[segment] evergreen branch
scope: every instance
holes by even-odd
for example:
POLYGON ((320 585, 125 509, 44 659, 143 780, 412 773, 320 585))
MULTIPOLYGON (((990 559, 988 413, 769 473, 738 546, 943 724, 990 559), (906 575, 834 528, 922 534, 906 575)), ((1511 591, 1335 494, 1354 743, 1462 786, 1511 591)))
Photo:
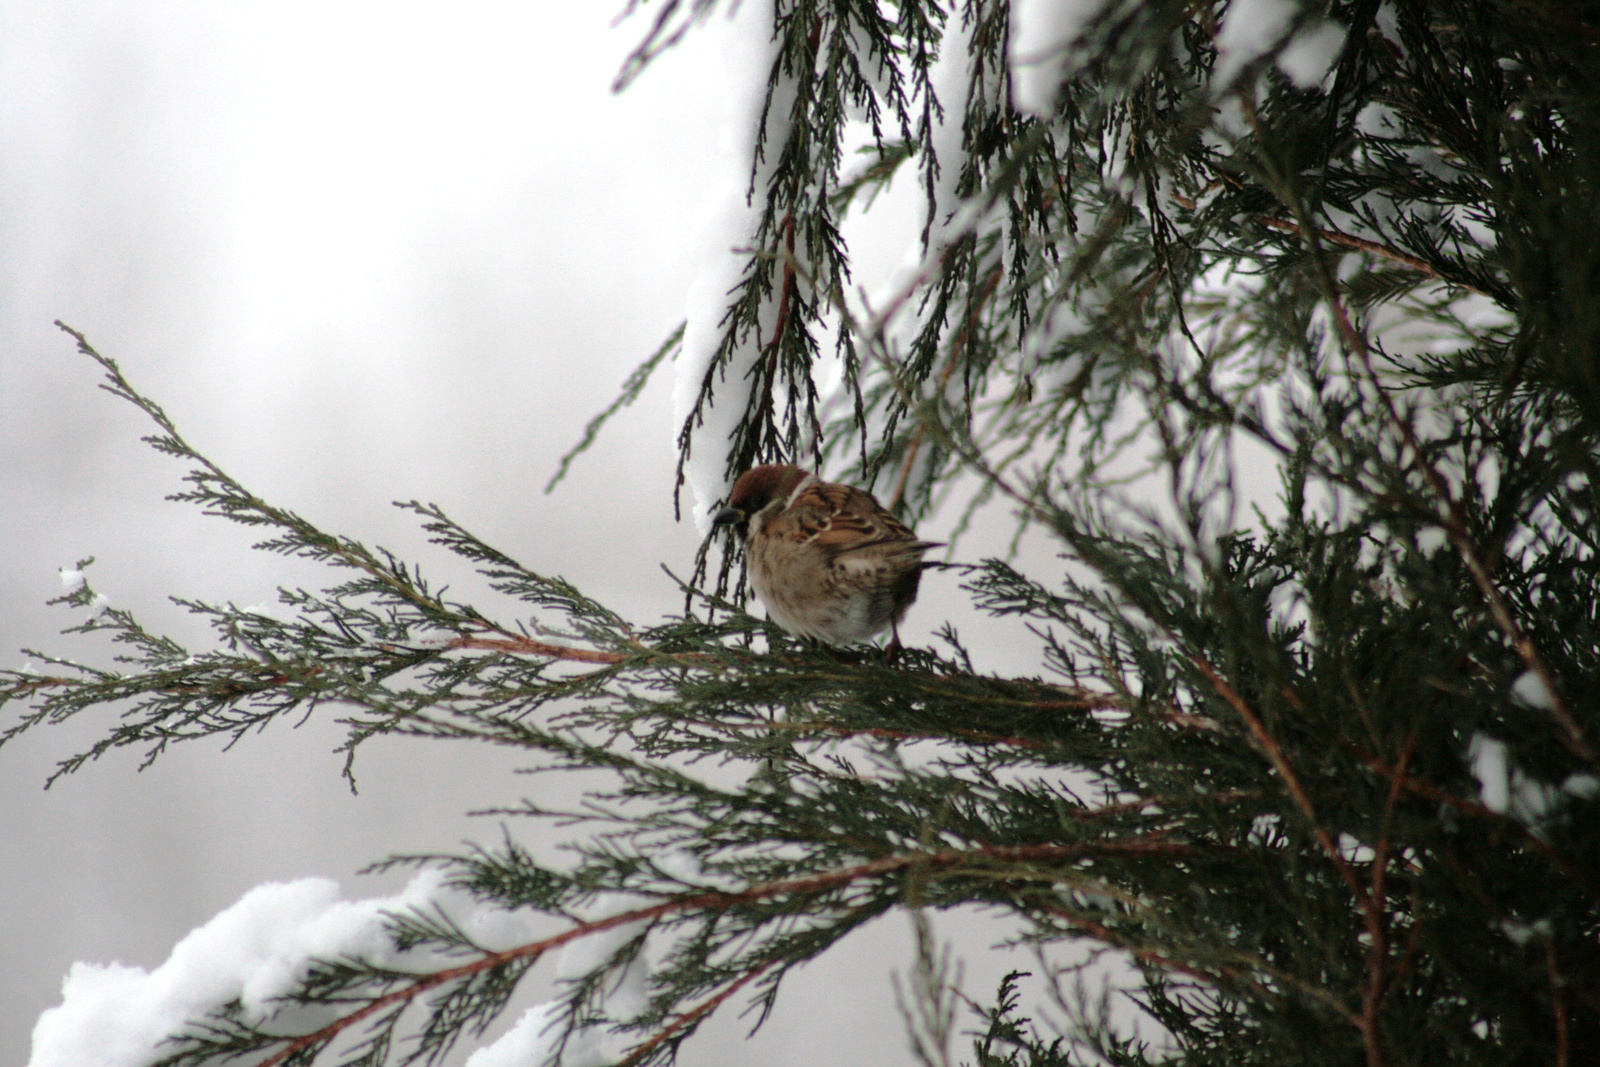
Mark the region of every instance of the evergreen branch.
POLYGON ((1380 1014, 1389 989, 1386 965, 1389 957, 1389 932, 1385 908, 1387 898, 1385 888, 1394 812, 1402 791, 1401 784, 1415 747, 1415 736, 1413 732, 1402 746, 1385 803, 1371 866, 1371 883, 1364 902, 1368 943, 1366 947, 1368 979, 1362 994, 1360 1028, 1368 1067, 1385 1067, 1386 1059, 1382 1038, 1380 1014))
POLYGON ((1306 820, 1319 845, 1350 890, 1358 905, 1365 908, 1367 901, 1365 892, 1344 859, 1332 837, 1319 819, 1310 795, 1281 747, 1266 728, 1261 719, 1233 686, 1201 655, 1191 652, 1185 656, 1212 688, 1244 721, 1256 746, 1270 761, 1306 820))
POLYGON ((623 663, 634 657, 628 654, 560 645, 539 641, 524 635, 510 635, 499 638, 478 637, 464 635, 451 640, 445 647, 451 649, 484 650, 524 654, 553 659, 590 663, 617 664, 623 663))
MULTIPOLYGON (((1325 227, 1313 227, 1317 237, 1333 244, 1379 256, 1399 263, 1438 281, 1485 296, 1493 296, 1472 283, 1443 274, 1429 262, 1381 243, 1325 227)), ((1305 231, 1299 223, 1264 215, 1255 215, 1253 220, 1264 226, 1305 239, 1305 231)))
MULTIPOLYGON (((1003 265, 998 263, 990 273, 976 302, 970 308, 963 321, 962 327, 953 340, 939 375, 934 395, 943 395, 955 369, 960 364, 970 335, 974 332, 983 309, 995 295, 1003 274, 1003 265)), ((929 426, 928 420, 919 420, 905 448, 905 454, 899 474, 889 496, 887 507, 894 512, 900 506, 929 426)))
MULTIPOLYGON (((531 963, 547 952, 584 937, 625 926, 652 922, 671 915, 700 911, 719 912, 777 897, 812 896, 837 887, 910 870, 926 871, 943 870, 966 876, 998 863, 1076 859, 1088 855, 1169 855, 1187 852, 1186 846, 1156 839, 1097 844, 1000 846, 899 854, 835 870, 759 884, 737 892, 712 891, 678 897, 597 920, 581 922, 555 935, 505 950, 485 954, 472 961, 415 978, 310 1033, 284 1039, 285 1045, 255 1067, 276 1067, 308 1051, 323 1048, 352 1027, 383 1011, 413 1003, 418 996, 448 983, 469 978, 515 963, 531 963)), ((660 1034, 633 1051, 638 1054, 626 1062, 637 1063, 677 1031, 701 1018, 737 990, 727 989, 725 994, 680 1015, 660 1034)), ((775 957, 752 971, 736 987, 742 986, 778 961, 775 957)))
POLYGON ((1493 618, 1531 672, 1538 678, 1547 695, 1548 711, 1562 731, 1563 742, 1572 753, 1599 771, 1600 759, 1562 695, 1560 683, 1537 646, 1517 620, 1486 563, 1482 549, 1473 538, 1463 509, 1441 472, 1425 458, 1427 454, 1410 421, 1402 415, 1372 363, 1370 346, 1352 321, 1338 292, 1338 287, 1318 241, 1319 232, 1304 219, 1304 209, 1298 197, 1289 197, 1286 204, 1301 220, 1301 234, 1316 269, 1317 279, 1346 352, 1355 356, 1390 425, 1409 450, 1412 465, 1419 471, 1443 511, 1435 516, 1486 600, 1493 618))
POLYGON ((772 958, 748 970, 715 994, 686 1011, 675 1014, 669 1023, 648 1039, 632 1049, 614 1067, 632 1067, 643 1062, 659 1048, 687 1028, 691 1028, 718 1008, 752 981, 762 976, 781 961, 777 958, 772 958))
POLYGON ((1520 845, 1537 854, 1594 900, 1600 900, 1600 885, 1589 874, 1575 866, 1521 822, 1503 813, 1497 813, 1481 803, 1467 799, 1431 783, 1406 775, 1397 768, 1389 766, 1376 756, 1356 748, 1356 752, 1363 763, 1386 778, 1396 786, 1436 804, 1490 823, 1517 839, 1520 845))
MULTIPOLYGON (((1269 1000, 1270 992, 1256 980, 1243 973, 1237 967, 1223 966, 1211 971, 1202 966, 1183 962, 1164 952, 1136 944, 1097 921, 1078 915, 1058 904, 1041 909, 1103 943, 1125 949, 1139 962, 1200 980, 1209 984, 1217 984, 1219 980, 1255 988, 1256 993, 1269 1000)), ((1361 1018, 1326 990, 1297 978, 1271 966, 1264 960, 1248 958, 1240 962, 1295 988, 1312 999, 1328 1007, 1347 1022, 1359 1029, 1361 1018)))
POLYGON ((580 440, 560 458, 557 469, 543 490, 547 495, 565 476, 573 460, 591 446, 606 423, 621 409, 632 405, 642 392, 656 368, 667 358, 680 351, 686 326, 683 321, 668 337, 654 354, 632 372, 624 383, 618 396, 607 408, 591 419, 585 426, 580 440))
POLYGON ((274 506, 251 493, 183 439, 164 409, 132 387, 115 361, 99 354, 81 333, 57 319, 55 325, 74 339, 80 351, 104 368, 108 380, 100 388, 136 406, 155 422, 162 433, 142 439, 157 450, 194 465, 185 477, 195 488, 170 496, 172 500, 195 503, 208 513, 245 525, 264 525, 285 531, 280 537, 263 542, 256 547, 362 571, 386 592, 427 612, 441 611, 442 605, 407 579, 392 556, 381 559, 355 541, 328 535, 295 513, 274 506))

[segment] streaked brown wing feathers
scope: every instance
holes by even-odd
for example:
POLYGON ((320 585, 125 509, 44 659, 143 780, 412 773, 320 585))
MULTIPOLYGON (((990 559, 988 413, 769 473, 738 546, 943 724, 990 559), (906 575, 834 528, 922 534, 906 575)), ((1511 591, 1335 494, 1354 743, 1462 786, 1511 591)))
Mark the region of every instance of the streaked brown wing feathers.
POLYGON ((918 553, 934 543, 917 541, 916 535, 865 492, 848 486, 829 483, 818 483, 799 496, 785 514, 795 522, 794 536, 818 547, 830 558, 868 548, 876 548, 898 555, 897 549, 910 553, 918 553))

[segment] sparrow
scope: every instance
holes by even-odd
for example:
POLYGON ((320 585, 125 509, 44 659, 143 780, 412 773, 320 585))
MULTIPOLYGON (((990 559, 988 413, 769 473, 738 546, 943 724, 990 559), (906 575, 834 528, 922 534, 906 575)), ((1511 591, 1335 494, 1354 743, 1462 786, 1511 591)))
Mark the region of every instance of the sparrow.
POLYGON ((897 626, 918 594, 924 552, 940 544, 921 540, 864 490, 820 480, 815 474, 792 465, 762 465, 746 471, 734 484, 726 507, 713 516, 714 526, 732 525, 744 541, 747 570, 755 592, 772 620, 788 633, 837 645, 865 642, 888 627, 893 636, 886 650, 892 659, 900 647, 897 626))

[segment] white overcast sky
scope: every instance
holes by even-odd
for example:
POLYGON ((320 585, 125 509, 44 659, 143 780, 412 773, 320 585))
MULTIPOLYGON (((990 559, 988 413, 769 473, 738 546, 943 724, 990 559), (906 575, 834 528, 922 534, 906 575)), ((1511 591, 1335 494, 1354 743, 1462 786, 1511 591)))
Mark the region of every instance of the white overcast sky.
MULTIPOLYGON (((681 317, 693 267, 687 251, 701 193, 734 163, 717 152, 728 92, 714 29, 668 57, 620 98, 608 86, 639 25, 610 28, 614 5, 547 1, 430 3, 265 0, 0 0, 0 638, 0 659, 17 666, 23 645, 104 662, 104 646, 54 635, 72 613, 42 603, 61 591, 56 569, 93 554, 90 581, 116 604, 189 641, 205 636, 166 596, 268 603, 277 585, 318 582, 316 573, 249 550, 250 535, 164 501, 182 470, 140 445, 142 417, 96 388, 97 372, 50 323, 70 322, 166 407, 192 442, 259 492, 329 528, 399 549, 460 580, 389 500, 429 499, 532 567, 566 575, 629 616, 654 619, 680 604, 659 564, 687 570, 697 535, 672 517, 671 382, 663 375, 550 497, 540 492, 559 455, 681 317)), ((327 875, 354 897, 394 892, 398 879, 356 878, 358 867, 392 853, 451 849, 499 830, 465 811, 515 801, 533 786, 509 774, 522 760, 476 747, 374 742, 362 759, 359 797, 339 781, 338 730, 322 716, 295 730, 281 726, 222 755, 218 743, 179 747, 142 774, 135 753, 119 753, 41 792, 52 764, 105 731, 104 716, 33 734, 0 750, 0 1062, 24 1062, 31 1028, 74 959, 157 965, 177 940, 261 882, 327 875)), ((902 919, 867 929, 848 952, 808 969, 788 986, 782 1009, 751 1048, 731 1012, 691 1045, 685 1064, 910 1063, 886 974, 909 963, 902 919)), ((953 598, 933 588, 913 614, 907 640, 926 640, 953 598)), ((899 260, 903 245, 889 240, 867 257, 865 280, 899 260)), ((971 988, 992 992, 992 976, 979 967, 971 988)))

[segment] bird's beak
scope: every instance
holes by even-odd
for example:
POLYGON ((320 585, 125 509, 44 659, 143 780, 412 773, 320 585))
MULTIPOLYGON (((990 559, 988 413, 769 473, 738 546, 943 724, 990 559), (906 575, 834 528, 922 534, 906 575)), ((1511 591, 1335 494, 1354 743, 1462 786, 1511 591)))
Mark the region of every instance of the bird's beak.
POLYGON ((712 517, 712 523, 714 527, 743 524, 746 520, 746 515, 742 510, 731 507, 725 507, 712 517))

